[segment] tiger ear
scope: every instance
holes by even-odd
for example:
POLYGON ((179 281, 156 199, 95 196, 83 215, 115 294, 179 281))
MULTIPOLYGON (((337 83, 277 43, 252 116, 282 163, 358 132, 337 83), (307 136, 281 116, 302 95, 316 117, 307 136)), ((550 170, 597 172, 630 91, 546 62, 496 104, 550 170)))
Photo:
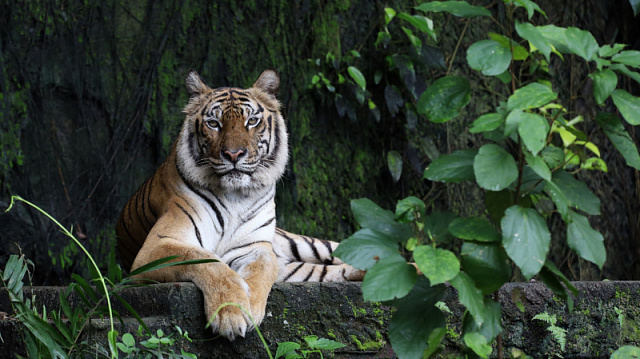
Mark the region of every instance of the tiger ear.
POLYGON ((278 93, 280 81, 278 73, 275 70, 269 69, 262 72, 262 73, 253 85, 254 88, 257 88, 268 94, 274 96, 278 93))
POLYGON ((200 77, 195 70, 191 69, 185 80, 186 84, 186 88, 188 93, 190 97, 194 97, 206 92, 209 88, 203 81, 200 77))

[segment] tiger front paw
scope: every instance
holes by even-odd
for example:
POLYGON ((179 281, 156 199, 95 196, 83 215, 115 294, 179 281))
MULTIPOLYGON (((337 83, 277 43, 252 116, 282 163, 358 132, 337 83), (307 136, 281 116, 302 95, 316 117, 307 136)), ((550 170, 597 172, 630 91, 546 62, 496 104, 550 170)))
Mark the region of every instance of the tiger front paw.
POLYGON ((214 289, 205 291, 205 312, 212 331, 219 334, 232 341, 237 337, 245 337, 246 332, 252 328, 251 322, 248 316, 237 305, 241 306, 247 311, 251 310, 249 299, 249 287, 240 276, 233 277, 222 280, 214 289))

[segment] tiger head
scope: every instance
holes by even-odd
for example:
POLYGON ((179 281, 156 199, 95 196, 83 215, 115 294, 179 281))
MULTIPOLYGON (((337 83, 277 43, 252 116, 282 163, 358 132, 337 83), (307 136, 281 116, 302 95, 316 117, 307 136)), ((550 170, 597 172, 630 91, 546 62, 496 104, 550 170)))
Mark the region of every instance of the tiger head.
POLYGON ((196 72, 192 70, 186 78, 186 85, 190 98, 183 111, 186 115, 177 145, 177 165, 181 175, 189 181, 214 191, 251 193, 255 190, 274 185, 284 171, 288 156, 288 144, 285 123, 280 111, 280 104, 275 96, 279 87, 279 77, 274 70, 265 70, 250 89, 230 88, 222 88, 212 89, 205 84, 196 72))

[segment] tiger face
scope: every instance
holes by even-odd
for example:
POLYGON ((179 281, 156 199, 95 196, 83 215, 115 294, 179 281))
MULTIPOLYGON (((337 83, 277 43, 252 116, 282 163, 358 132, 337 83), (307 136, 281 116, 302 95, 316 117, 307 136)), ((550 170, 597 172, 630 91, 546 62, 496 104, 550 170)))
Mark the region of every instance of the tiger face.
POLYGON ((227 192, 241 192, 245 193, 274 184, 283 173, 287 159, 287 138, 285 125, 280 110, 280 105, 275 97, 279 84, 279 78, 273 70, 266 70, 250 89, 222 88, 213 89, 207 86, 194 71, 190 72, 186 81, 190 99, 188 104, 183 111, 186 115, 178 146, 178 167, 183 174, 195 182, 213 190, 217 189, 227 192))

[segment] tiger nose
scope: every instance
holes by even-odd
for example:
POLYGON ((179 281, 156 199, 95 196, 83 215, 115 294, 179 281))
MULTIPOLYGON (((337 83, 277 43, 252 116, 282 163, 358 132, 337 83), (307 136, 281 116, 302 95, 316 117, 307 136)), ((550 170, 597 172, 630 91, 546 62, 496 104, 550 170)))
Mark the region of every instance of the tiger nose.
POLYGON ((240 157, 246 153, 246 149, 239 149, 235 150, 228 149, 224 150, 223 155, 225 157, 229 160, 234 163, 236 163, 240 157))

